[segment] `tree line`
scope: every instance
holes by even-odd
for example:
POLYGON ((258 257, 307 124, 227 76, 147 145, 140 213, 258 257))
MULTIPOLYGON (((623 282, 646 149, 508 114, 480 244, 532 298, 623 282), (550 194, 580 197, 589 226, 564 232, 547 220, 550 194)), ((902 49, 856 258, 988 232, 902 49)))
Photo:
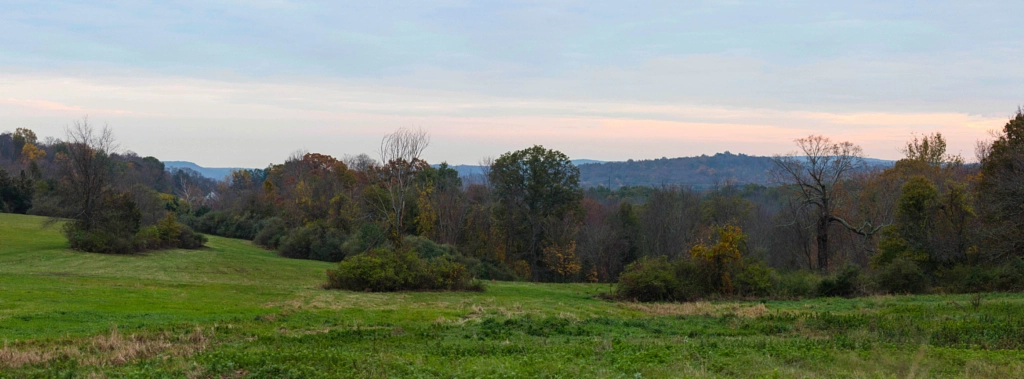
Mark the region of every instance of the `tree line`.
POLYGON ((86 119, 67 127, 64 139, 49 138, 41 142, 32 130, 21 128, 12 133, 0 133, 0 211, 50 216, 49 224, 60 223, 71 248, 88 252, 124 254, 159 248, 200 248, 205 242, 205 237, 176 220, 181 208, 181 201, 174 193, 174 181, 185 177, 198 178, 197 174, 185 172, 167 173, 160 161, 152 157, 140 157, 132 152, 120 152, 109 127, 97 128, 86 119), (8 172, 19 172, 16 180, 8 172))
POLYGON ((82 230, 125 229, 107 240, 139 240, 143 229, 176 224, 177 229, 251 240, 286 257, 340 262, 353 257, 384 256, 382 251, 415 251, 421 258, 442 257, 465 268, 472 278, 565 282, 616 282, 623 278, 638 286, 672 282, 685 288, 688 278, 701 277, 699 294, 755 294, 807 276, 827 292, 855 285, 886 292, 941 290, 1023 289, 1024 274, 1024 114, 1019 110, 990 141, 979 143, 976 164, 947 152, 944 138, 939 133, 913 138, 903 149, 905 157, 890 167, 867 166, 859 146, 817 135, 797 140, 795 153, 774 156, 769 171, 774 185, 722 183, 699 189, 685 186, 581 187, 579 170, 563 153, 540 146, 506 153, 486 163, 483 176, 464 178, 446 164, 431 165, 422 158, 430 136, 421 130, 401 129, 384 137, 375 157, 365 154, 340 157, 303 152, 263 169, 241 170, 218 182, 187 170, 166 171, 159 160, 113 149, 109 134, 79 122, 63 140, 40 141, 26 129, 0 135, 0 177, 3 211, 67 217, 82 230))

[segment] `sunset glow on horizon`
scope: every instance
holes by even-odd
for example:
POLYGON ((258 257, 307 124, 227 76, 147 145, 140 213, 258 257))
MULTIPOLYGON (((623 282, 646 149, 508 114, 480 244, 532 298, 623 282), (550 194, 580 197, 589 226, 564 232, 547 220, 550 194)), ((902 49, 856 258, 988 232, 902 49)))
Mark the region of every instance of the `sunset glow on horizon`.
POLYGON ((537 144, 563 151, 571 157, 613 161, 701 155, 727 151, 758 156, 792 152, 794 139, 819 134, 861 145, 869 158, 899 159, 901 146, 916 135, 940 132, 948 139, 950 151, 973 162, 975 143, 1001 127, 1022 101, 1024 33, 1006 5, 967 5, 956 2, 900 6, 883 2, 859 5, 703 3, 654 2, 634 7, 612 2, 448 2, 312 5, 289 2, 186 2, 170 6, 96 6, 74 2, 57 6, 15 1, 0 17, 0 131, 28 126, 42 136, 62 137, 64 127, 85 116, 95 123, 110 125, 124 148, 165 160, 189 160, 208 167, 263 167, 301 149, 339 156, 374 152, 381 136, 400 127, 422 127, 433 135, 427 161, 476 165, 482 158, 537 144))

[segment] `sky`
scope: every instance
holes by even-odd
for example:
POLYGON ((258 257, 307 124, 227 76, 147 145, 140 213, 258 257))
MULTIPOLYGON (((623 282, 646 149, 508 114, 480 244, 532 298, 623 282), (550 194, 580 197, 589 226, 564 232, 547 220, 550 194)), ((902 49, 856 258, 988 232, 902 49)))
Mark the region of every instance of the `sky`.
POLYGON ((1024 1, 648 1, 556 0, 534 1, 439 0, 298 2, 279 0, 130 1, 0 1, 0 131, 28 126, 42 136, 61 137, 66 126, 87 116, 92 124, 110 126, 124 149, 166 160, 189 160, 208 167, 266 167, 300 149, 338 156, 375 152, 383 135, 399 128, 424 128, 432 137, 424 156, 428 161, 466 164, 538 144, 580 159, 617 160, 689 156, 727 151, 760 156, 794 151, 794 139, 816 134, 860 145, 869 158, 899 159, 901 146, 916 135, 941 131, 953 152, 973 160, 975 143, 1001 127, 1024 101, 1024 32, 1019 21, 1024 1))

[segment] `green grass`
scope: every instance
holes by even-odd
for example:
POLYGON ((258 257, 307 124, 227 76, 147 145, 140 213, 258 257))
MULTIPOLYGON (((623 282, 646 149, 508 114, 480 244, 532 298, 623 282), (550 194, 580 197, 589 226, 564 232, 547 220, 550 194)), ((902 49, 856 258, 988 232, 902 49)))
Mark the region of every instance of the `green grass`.
POLYGON ((876 297, 853 299, 819 299, 795 302, 737 302, 645 305, 608 302, 595 296, 610 289, 608 285, 572 284, 488 283, 484 293, 360 293, 319 289, 331 264, 279 258, 244 241, 211 237, 207 248, 199 251, 172 250, 133 256, 107 256, 69 251, 58 230, 42 228, 42 218, 0 214, 0 377, 496 377, 886 377, 1023 377, 1024 369, 1024 295, 988 294, 974 306, 971 295, 876 297))

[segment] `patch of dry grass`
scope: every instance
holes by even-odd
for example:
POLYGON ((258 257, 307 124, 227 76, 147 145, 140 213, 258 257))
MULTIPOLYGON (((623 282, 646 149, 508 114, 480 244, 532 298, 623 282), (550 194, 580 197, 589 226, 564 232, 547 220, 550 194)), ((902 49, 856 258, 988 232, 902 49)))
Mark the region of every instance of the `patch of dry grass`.
POLYGON ((267 308, 275 308, 279 307, 286 311, 323 310, 366 309, 388 309, 395 310, 407 305, 408 295, 401 293, 366 293, 342 291, 304 290, 296 293, 294 298, 280 301, 269 302, 262 305, 267 308))
POLYGON ((139 360, 160 356, 169 357, 189 356, 206 350, 212 343, 210 336, 200 328, 177 336, 166 333, 151 335, 122 335, 116 327, 106 334, 84 339, 58 341, 42 344, 32 341, 28 341, 12 345, 5 344, 0 350, 0 368, 13 368, 67 359, 74 359, 84 366, 118 366, 139 360))
POLYGON ((676 303, 622 303, 624 307, 654 316, 721 316, 727 314, 733 314, 740 317, 749 318, 754 318, 762 316, 770 312, 765 304, 754 304, 728 303, 716 304, 702 301, 700 302, 676 303))

